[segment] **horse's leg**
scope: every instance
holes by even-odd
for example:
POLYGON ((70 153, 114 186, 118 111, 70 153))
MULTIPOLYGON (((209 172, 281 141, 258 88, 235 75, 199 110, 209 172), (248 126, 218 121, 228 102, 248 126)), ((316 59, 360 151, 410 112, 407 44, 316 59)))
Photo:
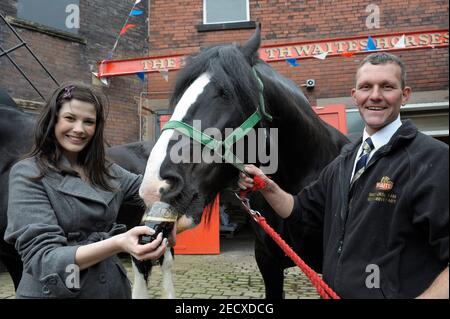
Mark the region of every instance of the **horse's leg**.
MULTIPOLYGON (((279 247, 261 227, 258 223, 252 221, 251 225, 255 233, 255 258, 259 269, 264 281, 265 289, 265 297, 268 299, 280 299, 284 298, 284 293, 283 289, 284 285, 284 265, 282 261, 284 255, 279 247)), ((277 218, 275 214, 269 214, 273 210, 264 199, 260 193, 253 193, 251 198, 251 202, 255 203, 254 208, 258 211, 266 213, 265 217, 267 222, 276 232, 280 233, 282 230, 282 222, 281 218, 277 218)))
MULTIPOLYGON (((132 259, 132 267, 134 275, 134 282, 132 292, 132 298, 135 299, 149 299, 148 289, 148 285, 146 275, 143 274, 136 265, 134 259, 132 259)), ((147 276, 148 275, 150 275, 151 271, 151 267, 150 265, 147 276)))
POLYGON ((170 248, 167 248, 161 265, 162 274, 163 296, 164 299, 174 299, 175 297, 175 293, 172 278, 172 274, 173 258, 172 253, 170 248))
POLYGON ((259 269, 263 278, 265 287, 265 295, 266 299, 284 299, 284 293, 283 289, 284 283, 284 269, 282 265, 274 258, 269 256, 262 250, 255 248, 255 258, 259 269))
POLYGON ((23 265, 20 257, 14 247, 3 240, 0 240, 0 259, 7 269, 12 279, 16 291, 22 276, 23 265))

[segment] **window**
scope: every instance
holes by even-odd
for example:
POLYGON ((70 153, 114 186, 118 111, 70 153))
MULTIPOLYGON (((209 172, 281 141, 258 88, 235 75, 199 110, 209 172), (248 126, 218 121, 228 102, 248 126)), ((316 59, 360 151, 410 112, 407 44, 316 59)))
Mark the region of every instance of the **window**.
POLYGON ((228 23, 250 21, 249 6, 249 0, 204 0, 203 5, 203 23, 207 24, 228 23))
POLYGON ((27 20, 33 22, 59 30, 76 34, 78 34, 78 30, 80 26, 80 19, 79 0, 18 0, 17 7, 17 17, 20 19, 27 20))

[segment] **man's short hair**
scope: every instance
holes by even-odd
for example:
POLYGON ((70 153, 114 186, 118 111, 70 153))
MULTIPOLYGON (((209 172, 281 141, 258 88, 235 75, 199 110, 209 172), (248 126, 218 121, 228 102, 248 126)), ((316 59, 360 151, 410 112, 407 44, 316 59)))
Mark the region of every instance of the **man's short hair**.
POLYGON ((363 61, 359 64, 357 71, 364 65, 368 63, 375 65, 382 64, 393 63, 397 64, 400 68, 401 72, 401 85, 402 89, 405 88, 406 84, 406 70, 404 65, 400 58, 392 54, 384 52, 376 52, 378 53, 373 53, 365 57, 363 61))

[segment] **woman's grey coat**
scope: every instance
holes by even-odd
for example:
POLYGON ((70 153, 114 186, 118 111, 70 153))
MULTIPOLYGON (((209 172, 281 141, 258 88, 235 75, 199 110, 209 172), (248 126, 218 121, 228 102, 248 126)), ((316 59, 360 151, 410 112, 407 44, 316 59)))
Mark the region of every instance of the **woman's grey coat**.
MULTIPOLYGON (((29 158, 16 163, 11 170, 10 176, 8 210, 8 225, 5 235, 5 240, 14 245, 21 257, 24 265, 23 276, 16 293, 16 298, 131 298, 131 287, 124 268, 116 255, 77 273, 75 262, 76 249, 81 245, 101 240, 125 231, 125 226, 114 224, 122 201, 135 201, 138 205, 137 195, 143 177, 130 173, 114 163, 110 168, 110 173, 118 178, 109 181, 111 185, 118 190, 114 192, 106 191, 95 187, 85 182, 72 169, 65 169, 60 172, 51 171, 40 180, 34 182, 28 178, 39 176, 39 171, 34 158, 29 158)), ((63 158, 63 167, 70 167, 67 159, 63 158)))

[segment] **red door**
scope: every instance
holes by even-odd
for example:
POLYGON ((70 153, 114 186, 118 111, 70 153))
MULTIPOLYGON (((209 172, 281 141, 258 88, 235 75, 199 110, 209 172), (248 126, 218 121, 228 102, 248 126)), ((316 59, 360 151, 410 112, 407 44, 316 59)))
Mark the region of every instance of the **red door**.
MULTIPOLYGON (((177 239, 175 248, 175 254, 220 254, 220 233, 219 210, 219 196, 217 196, 212 205, 212 214, 208 225, 204 217, 201 222, 197 227, 183 232, 177 235, 177 239)), ((207 216, 203 214, 203 217, 207 216)))
POLYGON ((346 108, 344 104, 337 104, 335 105, 329 105, 322 107, 313 107, 314 111, 318 114, 320 118, 337 129, 343 134, 347 134, 346 112, 346 108))

